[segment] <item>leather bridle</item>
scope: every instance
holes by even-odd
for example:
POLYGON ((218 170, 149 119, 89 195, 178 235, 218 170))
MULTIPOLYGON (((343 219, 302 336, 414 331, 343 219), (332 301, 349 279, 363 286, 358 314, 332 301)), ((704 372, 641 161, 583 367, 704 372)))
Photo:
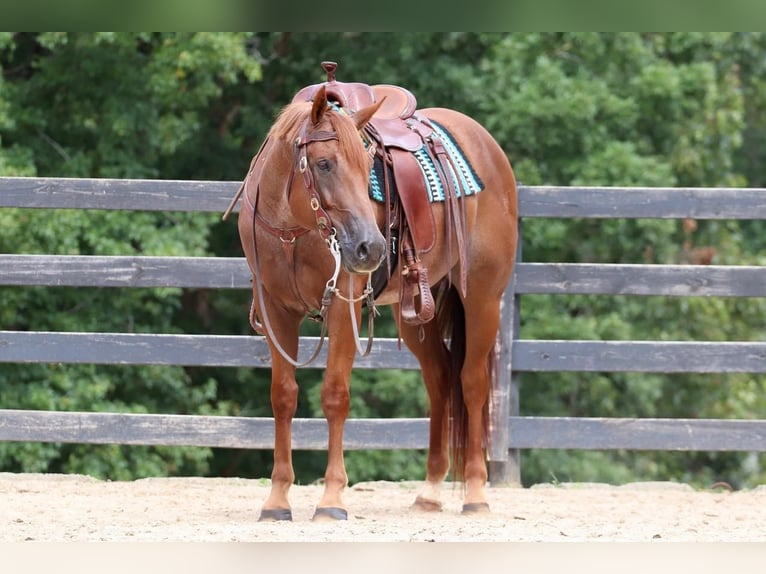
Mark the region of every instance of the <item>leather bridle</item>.
MULTIPOLYGON (((315 216, 316 228, 326 243, 334 260, 335 268, 333 274, 326 284, 321 301, 318 320, 322 322, 320 337, 316 348, 307 360, 300 362, 290 356, 280 344, 272 328, 264 302, 263 289, 256 243, 256 223, 280 239, 291 265, 294 261, 292 255, 295 239, 311 230, 307 228, 277 228, 268 223, 257 211, 258 189, 253 204, 252 230, 253 252, 253 270, 257 296, 261 304, 261 324, 256 319, 254 300, 250 313, 251 324, 256 331, 265 332, 279 353, 287 362, 296 367, 302 367, 311 363, 319 354, 326 336, 327 328, 326 313, 334 295, 348 302, 353 330, 357 349, 362 356, 369 355, 372 346, 375 309, 370 273, 365 291, 357 298, 343 296, 336 286, 341 264, 340 249, 331 218, 322 205, 320 196, 314 184, 314 179, 308 164, 307 150, 309 143, 321 141, 338 140, 338 132, 323 130, 309 131, 309 120, 305 119, 294 144, 294 162, 287 181, 284 196, 290 198, 296 170, 302 175, 310 206, 315 216), (368 308, 368 339, 366 349, 362 349, 357 328, 354 304, 366 297, 368 308)), ((258 157, 267 145, 265 141, 252 163, 254 168, 258 157)), ((349 275, 349 291, 354 283, 349 275)), ((300 295, 295 284, 294 289, 299 299, 300 295)))
POLYGON ((339 140, 338 135, 336 131, 318 130, 309 133, 309 120, 305 119, 294 145, 296 164, 288 179, 286 190, 288 198, 291 192, 295 168, 302 174, 305 188, 307 190, 311 209, 314 212, 318 231, 326 241, 334 231, 330 217, 321 204, 321 198, 314 184, 312 173, 308 166, 307 148, 310 143, 322 141, 339 140))

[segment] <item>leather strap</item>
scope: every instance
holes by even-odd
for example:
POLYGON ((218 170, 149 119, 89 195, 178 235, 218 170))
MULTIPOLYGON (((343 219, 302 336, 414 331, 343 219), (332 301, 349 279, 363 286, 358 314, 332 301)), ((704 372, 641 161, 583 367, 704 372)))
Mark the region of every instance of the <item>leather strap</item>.
POLYGON ((449 256, 451 261, 451 252, 452 240, 450 231, 453 229, 458 249, 458 259, 460 266, 460 290, 465 295, 467 288, 467 269, 465 237, 464 230, 466 226, 464 202, 459 200, 457 191, 453 183, 452 175, 455 171, 440 138, 435 133, 431 137, 431 145, 437 160, 434 165, 439 169, 441 178, 445 189, 445 200, 447 220, 447 241, 449 256))
POLYGON ((406 263, 403 272, 403 276, 401 284, 400 304, 400 313, 402 320, 408 324, 417 325, 429 322, 434 317, 435 306, 428 278, 427 270, 416 256, 414 249, 410 245, 401 251, 406 263), (419 304, 415 303, 413 285, 417 285, 417 289, 419 296, 419 304))
MULTIPOLYGON (((317 141, 327 141, 333 139, 338 139, 337 133, 328 131, 321 130, 309 133, 309 120, 306 119, 301 129, 300 134, 295 143, 296 149, 296 165, 298 170, 303 176, 304 184, 309 196, 310 205, 315 215, 318 230, 324 239, 328 239, 332 231, 332 223, 329 215, 321 204, 321 199, 314 185, 312 173, 308 166, 307 147, 309 143, 317 141)), ((288 187, 288 194, 292 186, 288 187)), ((290 180, 292 180, 293 170, 290 180)))

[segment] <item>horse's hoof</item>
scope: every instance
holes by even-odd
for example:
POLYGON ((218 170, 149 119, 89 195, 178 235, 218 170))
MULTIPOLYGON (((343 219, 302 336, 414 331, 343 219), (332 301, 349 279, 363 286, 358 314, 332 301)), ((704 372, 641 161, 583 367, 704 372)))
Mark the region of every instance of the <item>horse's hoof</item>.
POLYGON ((259 519, 260 522, 289 521, 292 521, 292 516, 291 509, 287 508, 287 509, 274 508, 276 509, 262 509, 259 519))
POLYGON ((463 505, 462 514, 468 515, 489 514, 490 510, 489 504, 485 502, 479 502, 477 503, 466 503, 463 505))
POLYGON ((342 520, 347 520, 348 514, 345 509, 337 507, 317 507, 312 519, 315 522, 332 522, 342 520))
POLYGON ((443 505, 440 501, 432 499, 425 498, 421 496, 417 496, 416 500, 412 505, 412 509, 428 512, 438 512, 442 511, 443 505))

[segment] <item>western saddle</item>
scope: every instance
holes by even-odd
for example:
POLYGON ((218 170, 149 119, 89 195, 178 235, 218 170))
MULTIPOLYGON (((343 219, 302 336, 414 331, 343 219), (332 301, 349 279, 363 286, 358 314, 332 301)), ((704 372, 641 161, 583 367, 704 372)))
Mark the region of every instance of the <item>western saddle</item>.
POLYGON ((387 261, 376 273, 373 281, 377 295, 387 285, 400 253, 403 259, 400 300, 401 318, 408 324, 419 325, 430 321, 434 315, 434 302, 429 283, 427 270, 419 257, 433 248, 436 232, 429 191, 414 152, 425 150, 439 175, 445 196, 446 236, 450 260, 453 232, 457 243, 461 271, 460 286, 464 294, 466 289, 465 231, 465 213, 453 183, 451 160, 431 121, 417 112, 416 98, 410 91, 402 87, 386 84, 370 85, 354 82, 337 82, 335 75, 338 63, 325 61, 321 64, 327 75, 327 81, 302 88, 294 97, 293 101, 311 101, 319 86, 325 86, 328 101, 333 101, 349 114, 376 102, 383 102, 364 130, 364 135, 372 155, 382 161, 383 191, 386 208, 386 239, 389 246, 387 261))

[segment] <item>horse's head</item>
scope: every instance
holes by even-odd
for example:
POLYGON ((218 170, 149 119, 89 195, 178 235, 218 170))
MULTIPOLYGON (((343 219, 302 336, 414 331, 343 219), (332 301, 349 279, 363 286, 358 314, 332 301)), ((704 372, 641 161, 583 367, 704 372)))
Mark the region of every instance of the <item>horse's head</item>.
POLYGON ((296 216, 314 221, 321 231, 323 225, 336 232, 344 267, 350 272, 369 273, 376 269, 385 257, 386 243, 376 223, 376 215, 368 191, 372 159, 366 150, 359 132, 370 119, 382 102, 378 102, 355 112, 351 117, 328 106, 325 88, 321 87, 314 96, 310 111, 295 141, 298 155, 298 171, 295 185, 304 186, 309 192, 309 197, 294 188, 290 196, 290 208, 296 216))

